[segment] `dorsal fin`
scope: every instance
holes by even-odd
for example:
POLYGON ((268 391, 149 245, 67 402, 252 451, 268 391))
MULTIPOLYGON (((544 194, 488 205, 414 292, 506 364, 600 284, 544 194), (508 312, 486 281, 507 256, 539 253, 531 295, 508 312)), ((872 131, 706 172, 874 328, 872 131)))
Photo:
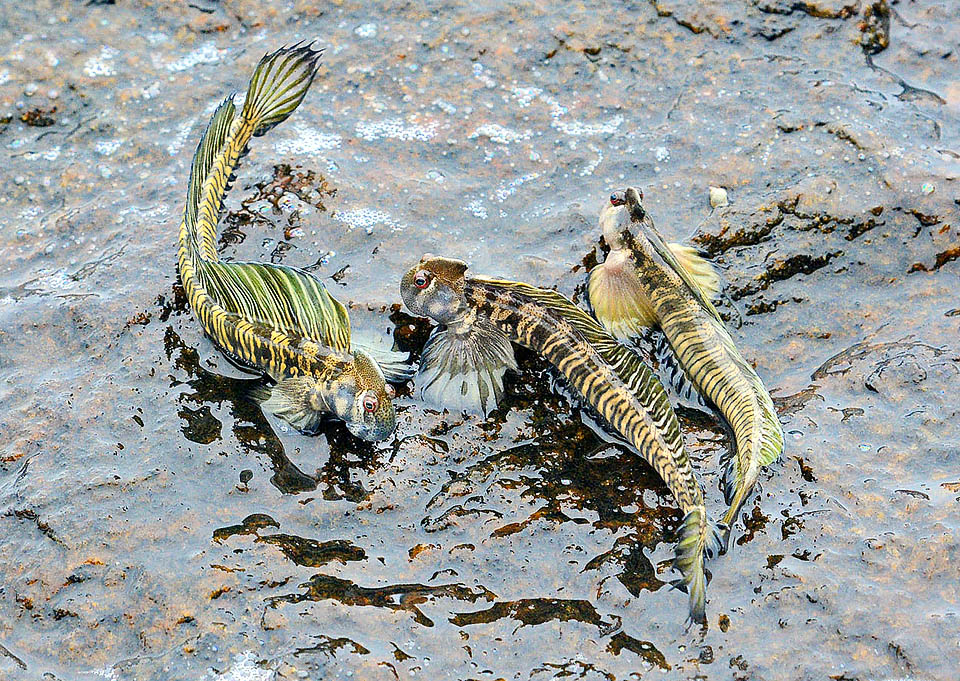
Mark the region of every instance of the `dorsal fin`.
POLYGON ((312 339, 334 350, 349 352, 351 334, 349 316, 344 306, 330 295, 323 283, 310 273, 292 267, 254 263, 228 263, 216 262, 204 267, 200 274, 208 294, 227 311, 240 315, 253 323, 263 323, 281 331, 289 331, 298 336, 312 339))
POLYGON ((232 94, 222 101, 212 116, 194 154, 186 204, 185 219, 188 228, 193 236, 196 224, 198 210, 204 182, 217 156, 223 147, 236 113, 232 94))
POLYGON ((620 343, 599 324, 594 318, 557 291, 535 287, 526 283, 483 277, 473 277, 473 281, 517 292, 521 296, 544 306, 556 317, 566 322, 590 344, 616 372, 638 400, 654 415, 670 409, 666 394, 659 382, 645 362, 634 351, 620 343))
POLYGON ((680 268, 686 271, 693 283, 698 286, 707 299, 714 299, 720 291, 720 279, 711 263, 704 259, 694 247, 689 246, 678 243, 668 243, 667 247, 674 256, 680 268))

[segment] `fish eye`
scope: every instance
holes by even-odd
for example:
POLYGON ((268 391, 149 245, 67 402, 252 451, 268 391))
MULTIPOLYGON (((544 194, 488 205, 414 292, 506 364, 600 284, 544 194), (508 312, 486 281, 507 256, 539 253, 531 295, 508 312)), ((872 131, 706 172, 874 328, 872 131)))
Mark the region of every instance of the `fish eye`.
POLYGON ((362 397, 362 404, 364 411, 371 413, 375 412, 378 408, 379 402, 378 398, 372 393, 368 393, 362 397))
POLYGON ((625 205, 625 200, 621 192, 614 192, 609 197, 611 205, 616 206, 625 205))
POLYGON ((415 274, 413 278, 413 282, 416 288, 421 289, 425 289, 429 285, 431 281, 431 277, 430 273, 424 270, 420 270, 415 274))

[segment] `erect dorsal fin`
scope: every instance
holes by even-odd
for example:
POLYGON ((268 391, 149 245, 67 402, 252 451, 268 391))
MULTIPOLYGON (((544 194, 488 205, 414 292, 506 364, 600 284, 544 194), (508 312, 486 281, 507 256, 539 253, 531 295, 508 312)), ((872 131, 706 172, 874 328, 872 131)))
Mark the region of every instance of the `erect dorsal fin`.
POLYGON ((720 280, 712 264, 705 260, 694 247, 676 243, 668 243, 667 247, 674 256, 680 268, 686 271, 708 300, 715 298, 720 289, 720 280))
POLYGON ((315 341, 337 351, 350 352, 351 334, 349 316, 344 306, 330 295, 323 283, 310 273, 292 267, 255 263, 219 263, 210 263, 199 272, 209 295, 228 312, 234 313, 253 323, 259 323, 315 341))

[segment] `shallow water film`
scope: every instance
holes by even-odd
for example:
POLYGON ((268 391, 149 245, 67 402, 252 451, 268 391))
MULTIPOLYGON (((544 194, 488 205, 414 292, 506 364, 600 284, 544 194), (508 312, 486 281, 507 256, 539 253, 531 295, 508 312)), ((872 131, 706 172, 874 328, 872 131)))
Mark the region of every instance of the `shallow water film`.
MULTIPOLYGON (((38 2, 0 2, 0 152, 4 159, 0 230, 0 679, 273 681, 277 679, 836 679, 954 679, 960 662, 960 190, 960 15, 953 0, 546 3, 262 3, 249 0, 38 2), (487 419, 426 409, 410 389, 400 392, 397 434, 382 444, 363 443, 335 421, 308 437, 263 414, 249 394, 257 379, 234 368, 203 336, 178 284, 174 253, 192 153, 216 102, 244 86, 258 58, 284 44, 313 38, 327 50, 319 77, 297 113, 254 144, 226 201, 220 241, 223 257, 308 266, 350 310, 355 332, 418 354, 431 328, 399 306, 399 276, 427 251, 466 259, 474 271, 557 288, 582 304, 586 271, 600 255, 597 214, 612 189, 642 185, 648 210, 668 240, 693 240, 724 275, 722 312, 738 346, 772 391, 786 434, 785 454, 762 474, 727 554, 710 563, 706 629, 685 626, 686 596, 671 587, 673 536, 681 515, 664 484, 636 454, 609 439, 540 357, 523 351, 503 404, 487 419), (711 208, 710 186, 725 188, 729 205, 711 208)), ((714 518, 723 513, 717 459, 732 444, 721 421, 691 404, 677 411, 714 518)))

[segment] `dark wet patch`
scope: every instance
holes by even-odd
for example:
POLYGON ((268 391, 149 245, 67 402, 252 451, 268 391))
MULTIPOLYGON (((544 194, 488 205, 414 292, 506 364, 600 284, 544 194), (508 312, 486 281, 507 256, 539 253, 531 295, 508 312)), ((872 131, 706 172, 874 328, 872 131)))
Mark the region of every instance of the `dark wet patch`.
POLYGON ((343 563, 351 561, 361 561, 366 559, 366 553, 362 548, 355 546, 351 541, 341 540, 319 541, 286 534, 259 535, 255 541, 259 543, 266 543, 276 546, 283 552, 285 556, 298 565, 308 567, 320 567, 332 561, 343 563))
POLYGON ((370 606, 409 612, 417 623, 432 628, 434 624, 417 606, 429 600, 440 598, 450 598, 456 600, 474 602, 481 599, 492 600, 494 595, 482 587, 471 588, 460 584, 439 585, 433 586, 418 584, 401 584, 370 588, 359 586, 350 581, 328 575, 318 574, 306 582, 298 586, 305 592, 272 597, 267 599, 268 606, 275 608, 284 603, 299 603, 307 601, 335 600, 349 606, 370 606))

